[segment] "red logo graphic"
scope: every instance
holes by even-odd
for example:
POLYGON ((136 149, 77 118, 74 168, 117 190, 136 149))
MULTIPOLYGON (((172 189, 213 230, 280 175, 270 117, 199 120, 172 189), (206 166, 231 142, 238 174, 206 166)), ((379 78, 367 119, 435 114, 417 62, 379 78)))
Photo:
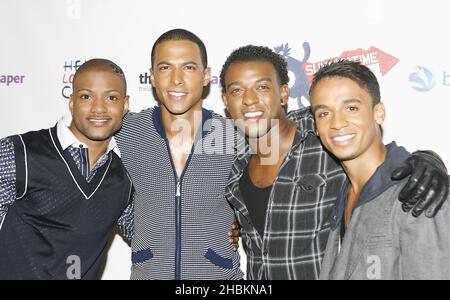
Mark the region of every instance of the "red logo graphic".
POLYGON ((347 51, 344 51, 339 57, 331 58, 315 63, 311 63, 307 62, 303 64, 303 69, 305 73, 307 80, 311 82, 315 73, 324 65, 331 61, 338 61, 344 59, 361 62, 363 65, 368 66, 372 65, 379 64, 379 68, 382 76, 388 73, 399 61, 399 59, 393 56, 382 51, 375 47, 371 47, 367 50, 359 49, 347 51))

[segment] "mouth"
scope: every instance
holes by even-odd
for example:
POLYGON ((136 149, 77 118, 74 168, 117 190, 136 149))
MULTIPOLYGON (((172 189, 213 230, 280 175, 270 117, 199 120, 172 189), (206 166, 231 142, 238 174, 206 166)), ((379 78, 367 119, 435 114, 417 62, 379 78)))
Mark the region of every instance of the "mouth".
POLYGON ((253 111, 249 112, 245 112, 243 115, 245 120, 255 121, 259 119, 260 119, 263 114, 263 112, 261 111, 253 111))
POLYGON ((171 99, 177 101, 184 99, 188 94, 189 93, 183 92, 173 91, 169 91, 168 94, 170 98, 171 99))
POLYGON ((350 142, 356 135, 357 134, 345 134, 347 135, 343 135, 332 137, 332 140, 337 144, 345 144, 350 142))
POLYGON ((90 117, 86 119, 95 127, 101 127, 107 124, 111 119, 110 118, 102 117, 104 118, 94 117, 90 117))

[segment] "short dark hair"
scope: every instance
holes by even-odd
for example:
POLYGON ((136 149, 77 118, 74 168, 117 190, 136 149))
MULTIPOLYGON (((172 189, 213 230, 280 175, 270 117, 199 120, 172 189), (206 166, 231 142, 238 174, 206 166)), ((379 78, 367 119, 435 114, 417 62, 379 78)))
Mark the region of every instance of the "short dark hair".
POLYGON ((376 77, 372 71, 367 67, 358 62, 346 60, 340 60, 335 62, 331 62, 322 67, 319 71, 315 73, 309 92, 310 96, 314 90, 319 82, 323 79, 334 77, 342 77, 347 78, 357 83, 360 87, 365 89, 370 95, 372 99, 373 106, 380 102, 380 89, 378 81, 376 77))
POLYGON ((247 45, 239 48, 235 50, 229 55, 224 64, 221 71, 220 76, 220 82, 222 89, 222 93, 226 93, 225 79, 225 75, 229 67, 233 63, 240 62, 244 62, 263 61, 271 63, 275 68, 280 85, 288 84, 289 79, 286 60, 280 55, 276 53, 269 48, 264 46, 247 45))
POLYGON ((194 43, 199 47, 202 63, 204 68, 207 68, 208 64, 207 53, 206 48, 202 40, 198 36, 191 32, 187 30, 183 29, 174 29, 164 33, 154 42, 151 53, 151 63, 153 67, 155 53, 155 49, 157 45, 165 41, 171 41, 186 40, 190 41, 194 43))
POLYGON ((110 60, 102 58, 95 58, 87 61, 80 66, 75 73, 73 79, 72 83, 74 84, 78 75, 82 73, 82 72, 95 70, 96 71, 108 71, 116 74, 121 77, 124 84, 124 96, 126 96, 127 86, 125 75, 122 69, 115 63, 110 60))

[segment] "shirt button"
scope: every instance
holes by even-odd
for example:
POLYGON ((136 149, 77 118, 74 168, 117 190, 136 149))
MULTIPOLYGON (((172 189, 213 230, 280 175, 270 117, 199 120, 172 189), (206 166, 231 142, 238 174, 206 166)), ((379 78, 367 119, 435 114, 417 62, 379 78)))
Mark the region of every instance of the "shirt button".
POLYGON ((268 254, 267 250, 266 252, 265 250, 263 253, 264 256, 267 256, 268 254))
POLYGON ((82 146, 80 143, 79 148, 83 148, 83 144, 82 146))

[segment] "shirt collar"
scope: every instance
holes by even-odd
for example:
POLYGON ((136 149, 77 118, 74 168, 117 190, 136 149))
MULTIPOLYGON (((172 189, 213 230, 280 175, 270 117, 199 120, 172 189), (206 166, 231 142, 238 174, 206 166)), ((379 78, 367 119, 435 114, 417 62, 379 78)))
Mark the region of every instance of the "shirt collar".
MULTIPOLYGON (((79 141, 72 132, 69 127, 73 118, 69 115, 65 115, 57 122, 57 136, 63 150, 66 150, 70 146, 78 148, 81 144, 84 147, 88 148, 86 144, 79 141)), ((108 154, 110 151, 114 151, 120 158, 121 155, 118 147, 114 138, 115 137, 111 137, 111 139, 107 147, 105 154, 108 154)))
MULTIPOLYGON (((202 124, 201 128, 198 129, 202 131, 201 137, 199 134, 196 134, 196 139, 201 138, 199 137, 203 138, 212 130, 211 121, 210 121, 213 117, 213 112, 209 110, 202 108, 202 124)), ((154 126, 156 129, 159 135, 164 139, 166 139, 166 135, 164 129, 162 121, 162 110, 160 106, 155 106, 155 107, 152 113, 152 119, 154 126)))
POLYGON ((317 135, 316 134, 316 130, 314 117, 311 110, 311 107, 306 107, 300 109, 291 111, 287 114, 287 118, 292 121, 296 122, 298 126, 297 131, 299 135, 301 140, 302 140, 306 139, 309 134, 317 135))
MULTIPOLYGON (((400 182, 392 180, 391 175, 395 169, 401 165, 411 154, 403 147, 397 146, 396 142, 392 142, 386 146, 388 152, 385 160, 377 169, 365 185, 362 190, 355 208, 360 206, 375 199, 385 191, 394 185, 398 184, 400 182)), ((349 186, 349 182, 347 178, 339 194, 333 215, 332 226, 333 231, 339 226, 345 210, 347 199, 347 193, 349 186)))

